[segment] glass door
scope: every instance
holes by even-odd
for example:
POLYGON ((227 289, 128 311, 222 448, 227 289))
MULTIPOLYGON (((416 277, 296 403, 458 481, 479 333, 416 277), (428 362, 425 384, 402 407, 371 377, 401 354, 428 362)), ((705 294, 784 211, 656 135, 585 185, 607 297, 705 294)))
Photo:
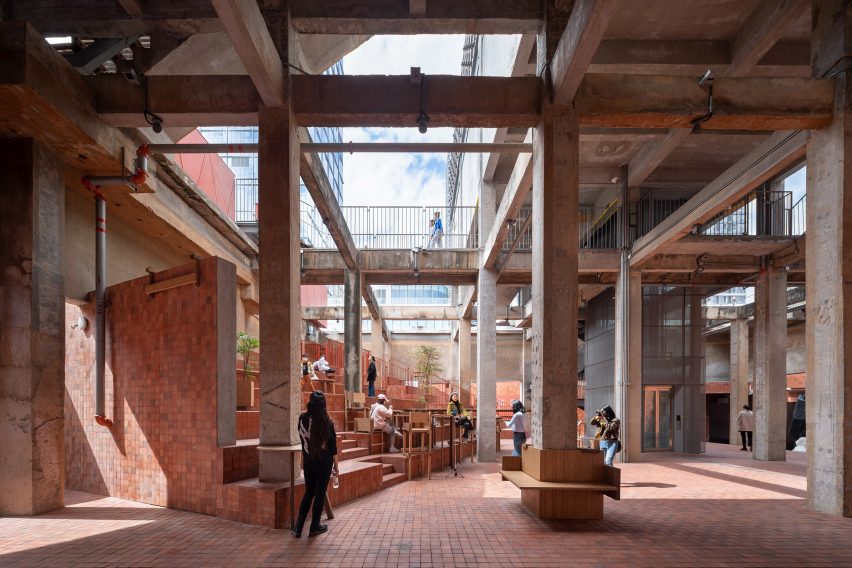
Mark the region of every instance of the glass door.
POLYGON ((644 386, 643 391, 643 417, 642 450, 647 451, 672 450, 672 386, 644 386))

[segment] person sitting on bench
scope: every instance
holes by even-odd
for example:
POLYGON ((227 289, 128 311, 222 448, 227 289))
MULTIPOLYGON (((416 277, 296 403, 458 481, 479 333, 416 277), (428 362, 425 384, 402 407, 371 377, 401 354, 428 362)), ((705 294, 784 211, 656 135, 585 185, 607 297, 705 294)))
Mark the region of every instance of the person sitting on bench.
POLYGON ((314 364, 314 370, 322 372, 327 375, 335 374, 335 369, 330 367, 323 353, 318 360, 314 364))
POLYGON ((470 414, 461 403, 459 397, 459 393, 452 393, 447 409, 447 414, 453 416, 457 425, 461 426, 464 430, 462 438, 467 439, 471 430, 473 429, 473 425, 470 419, 470 414))
POLYGON ((390 402, 385 394, 379 394, 377 402, 371 407, 370 417, 374 422, 374 429, 380 431, 390 434, 390 445, 389 452, 394 453, 399 451, 395 445, 397 435, 400 439, 404 436, 391 421, 393 412, 390 402))

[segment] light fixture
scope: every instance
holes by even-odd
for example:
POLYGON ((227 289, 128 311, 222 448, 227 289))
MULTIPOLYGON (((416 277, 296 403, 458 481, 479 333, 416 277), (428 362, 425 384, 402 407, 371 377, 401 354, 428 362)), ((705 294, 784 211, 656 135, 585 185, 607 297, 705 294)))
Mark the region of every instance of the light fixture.
POLYGON ((420 114, 417 119, 418 129, 421 134, 425 134, 428 128, 429 118, 424 111, 421 110, 420 114))

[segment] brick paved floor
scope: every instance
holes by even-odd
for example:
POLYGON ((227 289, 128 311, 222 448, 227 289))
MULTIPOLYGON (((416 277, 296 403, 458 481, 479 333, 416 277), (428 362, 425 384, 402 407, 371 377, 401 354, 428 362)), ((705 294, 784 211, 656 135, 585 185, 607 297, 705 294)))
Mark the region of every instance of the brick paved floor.
POLYGON ((622 501, 605 500, 605 520, 597 522, 543 522, 531 516, 521 507, 518 489, 500 480, 496 464, 464 465, 464 480, 435 475, 432 480, 407 482, 338 509, 328 535, 296 541, 287 531, 274 531, 205 516, 69 491, 65 509, 33 518, 0 518, 0 566, 377 566, 733 566, 852 566, 852 521, 809 512, 805 506, 804 455, 790 454, 788 463, 756 463, 745 453, 730 447, 708 444, 708 453, 697 458, 666 454, 650 455, 644 463, 623 465, 622 501))

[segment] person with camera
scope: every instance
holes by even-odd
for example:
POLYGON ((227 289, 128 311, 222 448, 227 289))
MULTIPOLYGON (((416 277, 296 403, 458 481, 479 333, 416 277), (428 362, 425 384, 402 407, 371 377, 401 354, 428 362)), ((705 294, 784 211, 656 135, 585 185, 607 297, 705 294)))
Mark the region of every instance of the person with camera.
POLYGON ((600 444, 600 449, 605 452, 605 456, 604 461, 605 465, 612 466, 615 453, 620 450, 621 444, 619 440, 620 422, 612 408, 607 404, 597 412, 591 423, 600 426, 603 422, 603 429, 601 433, 600 444))
POLYGON ((447 414, 453 416, 457 425, 463 428, 463 438, 467 439, 471 430, 473 429, 473 425, 470 419, 470 415, 460 401, 458 393, 452 393, 449 403, 448 402, 447 414))

